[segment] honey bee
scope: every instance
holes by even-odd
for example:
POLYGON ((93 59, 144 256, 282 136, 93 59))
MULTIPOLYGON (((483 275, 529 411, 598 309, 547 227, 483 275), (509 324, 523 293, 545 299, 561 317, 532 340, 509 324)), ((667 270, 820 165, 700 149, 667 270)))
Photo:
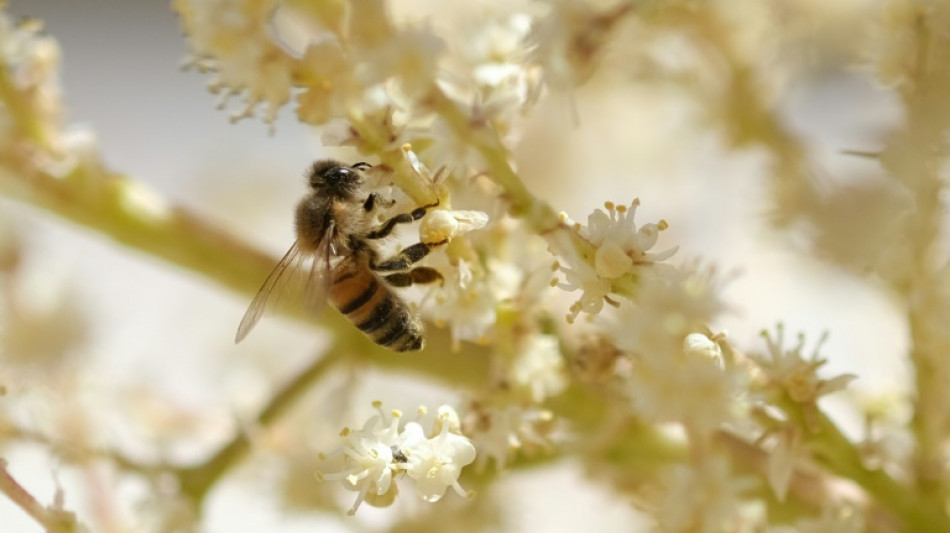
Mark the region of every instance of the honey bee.
POLYGON ((335 160, 315 161, 306 174, 310 191, 297 205, 295 219, 296 240, 266 279, 247 310, 237 330, 235 342, 240 342, 258 322, 272 296, 288 290, 302 291, 309 307, 317 307, 325 299, 377 344, 399 352, 419 350, 424 346, 422 322, 394 292, 392 288, 442 281, 441 273, 430 267, 412 267, 434 248, 448 241, 412 244, 390 258, 382 258, 369 242, 389 236, 397 225, 421 219, 438 201, 395 216, 375 225, 371 213, 383 200, 375 193, 362 196, 363 170, 372 166, 362 161, 350 166, 335 160), (300 275, 305 276, 302 286, 287 281, 300 275), (313 259, 309 269, 301 268, 306 259, 313 259))

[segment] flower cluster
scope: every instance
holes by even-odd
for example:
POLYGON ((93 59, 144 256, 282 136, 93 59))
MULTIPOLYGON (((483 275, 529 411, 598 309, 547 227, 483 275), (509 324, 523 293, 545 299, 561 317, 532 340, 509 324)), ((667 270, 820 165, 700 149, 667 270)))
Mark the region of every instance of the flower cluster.
MULTIPOLYGON (((440 407, 434 424, 428 436, 418 420, 402 424, 402 413, 395 410, 388 414, 383 411, 381 403, 377 402, 373 404, 377 411, 360 430, 343 429, 342 436, 347 440, 341 449, 320 458, 329 464, 318 473, 318 479, 329 481, 341 481, 346 489, 358 492, 356 501, 348 512, 353 515, 364 500, 371 505, 384 506, 392 502, 398 491, 394 478, 403 475, 412 481, 418 495, 427 502, 435 502, 441 499, 449 487, 461 496, 468 496, 457 480, 463 467, 475 461, 476 451, 470 440, 461 433, 459 417, 449 405, 440 407)), ((420 407, 419 415, 425 414, 425 408, 420 407)))
POLYGON ((36 19, 24 19, 15 23, 4 13, 0 13, 0 67, 6 71, 0 79, 0 93, 3 101, 0 109, 0 154, 8 165, 14 164, 23 166, 19 171, 36 168, 57 176, 65 175, 81 162, 88 162, 95 147, 95 136, 86 129, 64 127, 65 112, 59 75, 61 52, 58 42, 51 36, 44 34, 42 22, 36 19))

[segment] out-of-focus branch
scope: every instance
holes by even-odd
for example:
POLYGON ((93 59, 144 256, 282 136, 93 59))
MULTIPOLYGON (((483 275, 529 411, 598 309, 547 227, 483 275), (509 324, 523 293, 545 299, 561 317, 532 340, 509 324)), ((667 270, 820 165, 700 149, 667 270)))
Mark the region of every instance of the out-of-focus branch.
POLYGON ((41 504, 25 489, 14 479, 7 469, 6 461, 0 458, 0 491, 16 505, 38 522, 49 533, 75 533, 84 529, 78 522, 74 514, 56 506, 48 507, 41 504))
MULTIPOLYGON (((251 451, 252 443, 248 435, 243 431, 239 431, 235 437, 204 463, 193 467, 180 469, 176 472, 184 493, 197 502, 201 502, 208 491, 230 468, 241 461, 251 451)), ((293 406, 311 387, 343 358, 343 352, 337 349, 332 349, 327 353, 318 357, 271 397, 254 421, 257 426, 265 428, 271 425, 293 406)))

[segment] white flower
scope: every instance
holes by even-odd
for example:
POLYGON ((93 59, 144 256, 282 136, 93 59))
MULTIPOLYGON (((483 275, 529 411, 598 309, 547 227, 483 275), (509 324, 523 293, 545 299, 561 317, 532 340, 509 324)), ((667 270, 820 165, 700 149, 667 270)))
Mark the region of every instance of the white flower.
POLYGON ((684 340, 683 348, 685 353, 694 356, 702 356, 718 363, 721 368, 723 365, 723 360, 722 351, 718 344, 704 334, 700 333, 690 333, 684 340))
POLYGON ((431 86, 435 77, 438 60, 445 48, 443 40, 429 29, 430 28, 403 28, 389 36, 378 35, 371 37, 373 41, 355 49, 353 61, 356 77, 366 86, 385 82, 390 79, 398 80, 400 90, 411 96, 423 96, 425 91, 431 86))
MULTIPOLYGON (((450 486, 460 495, 467 495, 457 481, 462 469, 475 460, 475 447, 460 431, 459 417, 450 406, 439 407, 439 415, 433 427, 433 437, 427 438, 421 424, 415 421, 407 423, 400 429, 401 412, 394 410, 388 418, 377 401, 374 405, 378 412, 358 431, 344 430, 343 435, 347 440, 342 449, 321 458, 342 460, 342 468, 332 473, 318 472, 318 480, 343 481, 345 488, 359 493, 348 514, 354 514, 362 502, 366 501, 372 505, 390 503, 397 492, 394 478, 396 474, 405 473, 416 482, 416 490, 423 499, 430 502, 438 501, 450 486)), ((426 413, 425 407, 420 407, 419 415, 426 413)))
POLYGON ((769 456, 767 474, 768 482, 776 497, 780 501, 785 501, 789 485, 796 467, 807 454, 802 438, 801 429, 797 426, 789 424, 776 433, 776 442, 769 456))
POLYGON ((420 241, 426 243, 438 243, 451 240, 457 236, 470 231, 480 229, 488 223, 488 214, 481 211, 459 210, 436 209, 429 212, 423 220, 419 227, 420 241))
POLYGON ((394 466, 394 449, 398 450, 402 443, 403 438, 398 431, 399 421, 401 414, 395 410, 389 423, 385 422, 386 416, 382 411, 380 404, 374 404, 379 412, 366 422, 361 430, 355 431, 344 428, 343 435, 347 440, 342 449, 330 455, 342 454, 344 461, 344 469, 334 473, 320 473, 319 477, 324 480, 342 480, 346 488, 360 493, 348 514, 355 513, 368 494, 380 496, 390 491, 394 466))
POLYGON ((269 20, 276 6, 274 1, 246 0, 174 0, 173 7, 180 15, 193 55, 190 64, 203 71, 216 72, 209 85, 211 91, 222 95, 221 106, 225 105, 230 95, 243 94, 245 102, 244 108, 231 114, 233 120, 251 116, 259 103, 266 103, 265 122, 274 123, 278 110, 289 100, 295 59, 282 49, 269 33, 269 20))
POLYGON ((733 401, 738 391, 738 377, 733 371, 724 369, 718 359, 709 357, 709 349, 695 350, 687 346, 674 352, 634 354, 627 386, 633 408, 639 414, 650 420, 661 422, 678 422, 700 435, 707 435, 731 418, 733 401))
POLYGON ((600 12, 594 3, 578 2, 567 0, 555 0, 548 2, 549 11, 546 16, 540 19, 533 29, 533 36, 536 46, 533 51, 535 60, 544 67, 545 80, 551 85, 562 88, 572 88, 589 78, 597 61, 597 57, 610 31, 615 25, 632 7, 629 3, 619 3, 618 7, 606 12, 600 12))
POLYGON ((628 206, 616 206, 611 202, 605 203, 606 211, 596 209, 588 218, 588 224, 584 226, 571 220, 565 213, 561 215, 562 221, 573 228, 577 235, 591 246, 587 247, 573 240, 571 235, 558 232, 552 242, 552 250, 562 258, 556 265, 566 278, 556 286, 568 291, 582 290, 581 298, 572 306, 568 321, 573 321, 579 313, 598 314, 603 307, 604 301, 609 301, 609 295, 617 290, 621 278, 667 259, 677 252, 676 246, 659 253, 649 251, 657 242, 659 232, 669 227, 665 221, 646 224, 638 228, 634 220, 639 201, 635 200, 628 206))
POLYGON ((443 408, 440 415, 442 421, 440 432, 433 438, 420 441, 417 445, 404 449, 408 462, 406 469, 407 475, 416 481, 416 489, 421 498, 428 502, 435 502, 441 499, 450 486, 457 494, 464 497, 468 493, 458 484, 458 478, 463 467, 473 462, 476 456, 475 448, 466 437, 450 431, 454 425, 451 421, 458 420, 458 415, 443 408))
POLYGON ((501 469, 510 461, 517 452, 533 453, 538 450, 549 450, 554 448, 549 438, 556 426, 553 413, 547 410, 534 407, 524 407, 517 405, 488 405, 474 400, 469 407, 463 426, 479 451, 479 467, 484 468, 492 458, 497 468, 501 469))
POLYGON ((776 328, 776 334, 774 338, 766 331, 761 332, 767 344, 768 355, 751 354, 750 358, 762 369, 771 382, 780 385, 789 395, 792 400, 799 403, 814 403, 822 396, 844 389, 856 376, 849 374, 842 375, 829 379, 818 378, 818 371, 827 361, 819 356, 819 350, 827 338, 827 333, 821 337, 812 352, 810 358, 803 358, 802 353, 804 346, 804 334, 799 334, 797 344, 790 349, 784 349, 784 327, 780 323, 776 328))
POLYGON ((551 335, 535 334, 527 338, 519 351, 511 370, 511 378, 514 383, 529 390, 533 401, 539 403, 550 397, 558 394, 563 391, 567 384, 564 368, 564 361, 561 355, 558 338, 551 335))
POLYGON ((741 478, 734 475, 727 460, 720 457, 710 457, 692 466, 676 466, 671 469, 666 477, 664 485, 665 491, 657 503, 655 517, 662 531, 667 532, 713 533, 723 531, 736 531, 741 521, 739 514, 742 494, 756 486, 753 480, 741 478))
POLYGON ((433 288, 434 300, 422 306, 423 314, 440 327, 450 327, 454 347, 458 347, 462 339, 471 342, 483 343, 489 340, 491 331, 497 320, 496 310, 497 299, 493 293, 491 281, 483 270, 473 271, 465 260, 459 260, 457 265, 441 269, 445 278, 442 286, 433 288))
POLYGON ((7 73, 9 88, 16 95, 6 95, 0 107, 0 141, 5 145, 24 141, 32 144, 43 152, 35 163, 44 166, 64 156, 69 151, 63 139, 63 103, 59 75, 61 52, 58 42, 53 38, 43 33, 43 23, 37 19, 26 19, 14 23, 5 12, 0 12, 0 58, 7 73), (15 103, 17 110, 9 108, 15 103))
MULTIPOLYGON (((703 330, 710 320, 727 309, 720 297, 722 283, 713 268, 704 268, 694 263, 684 265, 677 269, 666 269, 661 276, 644 277, 640 280, 632 303, 619 306, 617 313, 611 317, 604 332, 620 350, 653 357, 663 354, 681 353, 690 334, 703 330)), ((690 345, 685 346, 692 351, 695 347, 690 345)))

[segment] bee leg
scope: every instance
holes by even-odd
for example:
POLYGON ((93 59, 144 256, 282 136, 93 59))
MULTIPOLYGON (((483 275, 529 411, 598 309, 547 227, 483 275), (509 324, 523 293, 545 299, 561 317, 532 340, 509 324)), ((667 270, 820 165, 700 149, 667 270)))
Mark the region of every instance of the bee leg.
POLYGON ((406 223, 421 219, 426 213, 428 209, 435 207, 439 205, 439 200, 435 202, 415 209, 409 213, 400 214, 393 217, 386 221, 383 225, 367 234, 365 238, 372 239, 377 239, 385 237, 389 235, 397 224, 406 223))
POLYGON ((380 272, 401 272, 409 270, 413 264, 419 261, 423 258, 433 249, 448 242, 448 239, 435 243, 416 243, 404 249, 398 254, 381 262, 371 261, 370 266, 372 270, 380 272))
MULTIPOLYGON (((368 196, 363 205, 365 212, 368 213, 372 211, 376 206, 376 205, 384 203, 382 196, 376 193, 372 193, 368 195, 368 196)), ((391 199, 388 203, 387 207, 390 207, 396 203, 396 199, 391 199)))
POLYGON ((441 284, 444 280, 443 276, 435 269, 428 267, 418 267, 406 272, 395 273, 383 276, 387 283, 394 287, 407 287, 416 284, 424 284, 433 283, 437 281, 441 284))

